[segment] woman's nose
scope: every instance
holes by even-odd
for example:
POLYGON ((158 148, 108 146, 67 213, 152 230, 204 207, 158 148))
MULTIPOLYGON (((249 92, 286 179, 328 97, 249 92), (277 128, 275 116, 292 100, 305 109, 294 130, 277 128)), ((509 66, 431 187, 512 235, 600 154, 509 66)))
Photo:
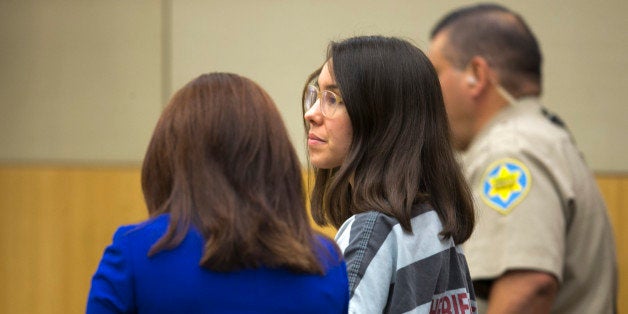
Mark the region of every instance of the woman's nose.
POLYGON ((310 122, 319 122, 322 116, 322 113, 320 109, 320 99, 317 99, 315 103, 306 111, 304 115, 304 119, 310 122))

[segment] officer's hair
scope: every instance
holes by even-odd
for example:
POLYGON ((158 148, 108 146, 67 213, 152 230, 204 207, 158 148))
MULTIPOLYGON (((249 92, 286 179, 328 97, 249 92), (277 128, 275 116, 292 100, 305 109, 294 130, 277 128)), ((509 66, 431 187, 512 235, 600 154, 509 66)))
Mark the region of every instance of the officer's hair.
POLYGON ((480 56, 486 59, 490 66, 497 71, 502 86, 516 97, 525 96, 532 94, 538 96, 541 92, 541 75, 542 55, 536 38, 522 17, 518 14, 502 6, 494 4, 479 4, 454 10, 442 18, 431 31, 430 39, 443 32, 447 32, 448 43, 443 51, 444 56, 458 68, 463 70, 474 56, 480 56), (523 86, 536 86, 531 90, 523 86))

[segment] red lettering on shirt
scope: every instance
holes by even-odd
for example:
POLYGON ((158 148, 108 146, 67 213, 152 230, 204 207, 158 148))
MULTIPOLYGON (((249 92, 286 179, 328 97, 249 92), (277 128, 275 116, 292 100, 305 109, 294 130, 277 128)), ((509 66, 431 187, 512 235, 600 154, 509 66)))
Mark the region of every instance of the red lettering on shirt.
POLYGON ((468 296, 466 293, 462 293, 457 295, 458 302, 460 305, 460 312, 463 313, 467 313, 465 312, 469 310, 469 304, 468 296))
POLYGON ((470 304, 470 299, 468 293, 464 292, 465 293, 455 293, 443 295, 437 298, 433 299, 430 308, 430 314, 471 314, 476 313, 476 308, 470 304))

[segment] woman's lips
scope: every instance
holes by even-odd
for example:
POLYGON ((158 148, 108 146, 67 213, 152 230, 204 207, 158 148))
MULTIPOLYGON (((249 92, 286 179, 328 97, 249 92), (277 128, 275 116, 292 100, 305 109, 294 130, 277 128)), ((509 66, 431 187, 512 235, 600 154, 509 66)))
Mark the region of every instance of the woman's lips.
POLYGON ((319 137, 313 134, 309 134, 308 137, 308 145, 316 145, 325 143, 326 142, 319 137))

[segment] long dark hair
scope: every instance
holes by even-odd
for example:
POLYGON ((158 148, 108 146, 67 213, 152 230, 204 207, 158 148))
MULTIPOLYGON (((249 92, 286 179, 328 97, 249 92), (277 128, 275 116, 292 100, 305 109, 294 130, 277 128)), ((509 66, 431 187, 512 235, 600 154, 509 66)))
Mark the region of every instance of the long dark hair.
POLYGON ((320 224, 330 223, 337 228, 353 214, 373 210, 395 217, 406 231, 411 231, 410 221, 412 208, 419 203, 429 203, 438 214, 443 224, 442 236, 453 238, 456 243, 462 243, 468 239, 473 229, 475 219, 471 194, 454 156, 449 139, 449 128, 438 77, 430 61, 417 47, 401 39, 376 36, 350 38, 340 42, 332 42, 328 48, 327 60, 333 70, 332 74, 341 92, 353 129, 352 143, 343 165, 334 169, 314 169, 316 177, 311 199, 312 213, 315 221, 320 224))
POLYGON ((316 256, 321 250, 309 223, 305 206, 300 164, 279 113, 269 95, 253 81, 235 74, 223 73, 212 73, 199 76, 178 91, 164 110, 155 129, 144 160, 142 171, 142 186, 145 199, 151 218, 167 212, 171 216, 167 232, 150 250, 149 255, 178 246, 191 226, 197 227, 206 239, 201 265, 214 270, 224 271, 263 266, 270 267, 284 267, 298 272, 323 273, 323 266, 316 256))

